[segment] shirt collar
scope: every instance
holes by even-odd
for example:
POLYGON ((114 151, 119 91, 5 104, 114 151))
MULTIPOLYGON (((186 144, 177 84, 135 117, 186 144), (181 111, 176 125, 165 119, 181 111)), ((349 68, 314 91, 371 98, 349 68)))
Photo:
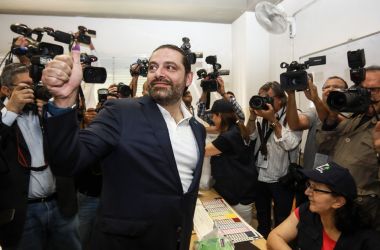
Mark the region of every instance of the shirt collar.
MULTIPOLYGON (((192 114, 190 112, 186 107, 185 103, 182 100, 180 104, 180 109, 182 113, 184 118, 181 121, 181 122, 185 120, 189 121, 191 117, 192 119, 192 114)), ((171 114, 163 107, 160 104, 156 103, 160 111, 164 117, 171 117, 171 114)))

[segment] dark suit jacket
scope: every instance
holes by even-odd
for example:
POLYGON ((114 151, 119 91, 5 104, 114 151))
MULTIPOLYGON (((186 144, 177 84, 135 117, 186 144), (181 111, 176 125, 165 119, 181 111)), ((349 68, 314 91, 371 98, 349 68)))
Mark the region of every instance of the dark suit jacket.
MULTIPOLYGON (((5 246, 14 246, 20 239, 25 221, 28 197, 30 171, 19 164, 17 151, 19 147, 30 164, 31 157, 29 151, 21 132, 18 127, 16 122, 10 127, 2 123, 0 113, 0 151, 3 156, 4 166, 1 160, 0 175, 0 245, 5 246), (19 138, 19 142, 17 146, 16 134, 19 138)), ((76 200, 76 196, 73 179, 65 177, 56 177, 56 183, 57 199, 58 205, 64 216, 71 216, 75 214, 77 210, 76 200)), ((0 109, 3 107, 0 104, 0 109)))
POLYGON ((103 186, 97 223, 98 234, 93 245, 92 249, 160 249, 165 250, 184 249, 188 250, 192 227, 192 222, 204 155, 205 139, 205 128, 193 118, 190 119, 190 124, 197 142, 200 154, 194 173, 193 181, 188 191, 184 195, 166 124, 162 115, 156 104, 150 96, 136 99, 123 99, 106 102, 105 106, 89 127, 79 132, 74 111, 47 119, 47 127, 48 146, 54 165, 61 174, 71 175, 80 172, 84 166, 88 166, 94 162, 102 160, 103 186), (118 245, 113 244, 115 239, 118 245))

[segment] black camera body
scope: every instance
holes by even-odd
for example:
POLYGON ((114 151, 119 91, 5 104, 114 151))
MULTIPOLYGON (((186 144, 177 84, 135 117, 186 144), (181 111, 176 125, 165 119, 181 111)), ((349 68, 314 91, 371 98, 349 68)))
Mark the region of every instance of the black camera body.
POLYGON ((187 59, 188 60, 190 64, 195 64, 197 58, 203 58, 203 53, 201 52, 192 52, 191 49, 190 39, 186 37, 183 37, 182 40, 183 44, 181 45, 181 49, 183 50, 186 55, 187 59))
POLYGON ((130 72, 131 76, 138 76, 147 77, 148 71, 149 60, 147 58, 144 58, 140 59, 136 59, 138 60, 134 63, 130 65, 130 72), (139 71, 137 73, 132 70, 132 68, 134 65, 138 65, 139 69, 139 71))
POLYGON ((274 100, 273 98, 268 96, 264 97, 257 95, 253 95, 255 96, 252 96, 249 102, 249 106, 253 109, 258 110, 268 110, 268 108, 267 104, 271 104, 273 107, 274 100))
POLYGON ((358 113, 362 113, 366 111, 371 103, 370 95, 369 91, 360 87, 354 86, 346 90, 338 91, 334 91, 330 92, 327 99, 327 103, 330 108, 335 111, 341 112, 358 113))
POLYGON ((130 87, 122 82, 120 82, 119 84, 118 82, 117 88, 117 92, 119 96, 117 97, 122 98, 126 98, 131 97, 132 92, 130 87))
POLYGON ((326 56, 319 56, 317 57, 313 57, 308 59, 304 64, 293 61, 289 64, 282 62, 280 65, 281 68, 286 68, 286 72, 280 74, 280 84, 282 89, 286 91, 287 90, 302 91, 308 89, 308 74, 306 70, 311 66, 326 64, 326 56))
POLYGON ((347 90, 338 91, 334 91, 330 92, 327 101, 328 106, 333 110, 338 112, 361 113, 365 113, 371 103, 371 95, 369 91, 365 89, 360 86, 361 82, 365 80, 365 56, 364 49, 359 49, 355 51, 348 51, 347 54, 348 64, 350 68, 350 78, 355 84, 347 90))
POLYGON ((109 92, 107 88, 100 88, 100 90, 99 88, 97 92, 98 96, 98 101, 102 106, 103 104, 107 99, 108 94, 109 96, 109 92))
POLYGON ((209 73, 204 69, 201 69, 197 71, 198 79, 202 79, 201 82, 200 86, 201 86, 204 92, 214 92, 218 90, 218 86, 217 77, 223 75, 229 75, 229 70, 221 70, 221 64, 217 63, 217 55, 212 55, 214 56, 210 56, 206 57, 206 62, 207 64, 211 64, 213 67, 213 71, 209 73))
POLYGON ((106 81, 107 77, 107 72, 105 68, 101 67, 97 67, 91 66, 91 63, 95 62, 99 59, 97 57, 93 55, 89 55, 85 53, 81 53, 80 56, 80 62, 84 65, 83 68, 83 80, 87 83, 103 83, 106 81))
POLYGON ((82 26, 78 26, 78 36, 76 37, 77 41, 77 42, 86 44, 90 44, 91 42, 91 36, 89 35, 96 35, 96 31, 94 30, 87 29, 86 27, 82 26))

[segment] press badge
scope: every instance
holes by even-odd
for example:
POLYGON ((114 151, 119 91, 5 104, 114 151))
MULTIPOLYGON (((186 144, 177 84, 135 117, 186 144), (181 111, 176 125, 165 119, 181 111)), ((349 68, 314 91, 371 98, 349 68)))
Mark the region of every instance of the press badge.
POLYGON ((267 169, 268 167, 268 163, 267 156, 265 156, 260 153, 258 155, 257 166, 260 168, 267 169))

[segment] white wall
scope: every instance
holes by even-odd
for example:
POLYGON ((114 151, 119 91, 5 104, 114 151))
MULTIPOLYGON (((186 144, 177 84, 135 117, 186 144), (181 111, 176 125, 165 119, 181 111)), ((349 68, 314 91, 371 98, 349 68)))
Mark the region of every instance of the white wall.
MULTIPOLYGON (((0 29, 2 34, 0 37, 0 56, 4 55, 10 50, 12 38, 18 36, 10 30, 9 26, 14 23, 22 23, 27 25, 31 28, 42 27, 48 26, 56 30, 60 30, 66 32, 75 32, 78 25, 82 25, 97 31, 97 35, 93 42, 96 48, 98 56, 103 67, 112 67, 112 57, 116 57, 115 60, 117 69, 125 69, 125 77, 129 78, 129 65, 139 57, 144 56, 149 57, 153 49, 160 45, 170 43, 180 46, 182 43, 182 37, 189 37, 192 47, 192 51, 199 51, 203 52, 204 56, 211 55, 218 55, 218 61, 222 64, 223 68, 230 69, 232 65, 231 25, 227 24, 221 24, 194 22, 164 21, 150 20, 122 19, 98 18, 72 17, 42 16, 20 15, 0 15, 0 29)), ((195 75, 193 83, 190 89, 193 94, 193 105, 198 100, 200 92, 199 82, 195 75)), ((193 66, 194 72, 198 69, 204 67, 209 67, 206 63, 198 62, 193 66)), ((231 83, 232 76, 224 77, 227 88, 231 83)), ((108 82, 113 81, 112 70, 108 68, 108 82)), ((49 36, 45 35, 43 39, 48 42, 53 40, 49 36)), ((114 79, 117 83, 121 79, 114 79)), ((67 46, 63 44, 66 52, 67 46)))
MULTIPOLYGON (((302 2, 298 0, 285 0, 281 3, 290 16, 294 14, 293 13, 309 2, 315 2, 295 16, 297 32, 295 39, 292 42, 287 32, 281 35, 270 35, 271 52, 270 61, 270 75, 272 79, 279 79, 279 74, 284 71, 278 67, 282 61, 289 62, 292 60, 299 60, 299 57, 317 51, 345 42, 351 39, 360 37, 380 30, 380 18, 379 13, 380 5, 380 1, 376 0, 322 0, 302 2), (291 45, 294 41, 294 47, 291 45), (292 52, 294 48, 294 55, 292 52)), ((308 102, 300 95, 301 104, 304 108, 308 106, 308 102)), ((346 61, 346 58, 341 59, 346 61)))
POLYGON ((253 12, 246 12, 236 20, 232 25, 232 42, 233 64, 232 68, 233 72, 233 90, 239 102, 246 111, 248 111, 248 103, 252 95, 256 95, 260 86, 269 80, 269 59, 270 52, 269 35, 257 22, 253 12))

